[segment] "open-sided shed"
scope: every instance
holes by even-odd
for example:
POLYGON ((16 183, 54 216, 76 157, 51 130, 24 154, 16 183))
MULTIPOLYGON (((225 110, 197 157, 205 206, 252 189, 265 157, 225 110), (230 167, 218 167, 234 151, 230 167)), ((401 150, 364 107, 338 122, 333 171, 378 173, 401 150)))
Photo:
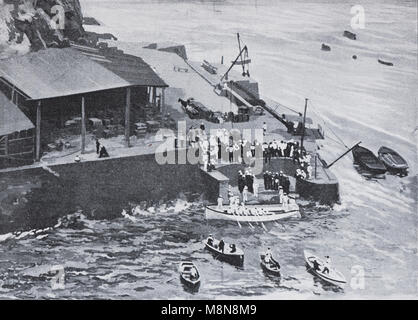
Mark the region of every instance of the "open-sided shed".
POLYGON ((11 94, 11 101, 25 100, 35 112, 35 159, 40 160, 41 148, 40 140, 42 108, 47 100, 65 97, 73 97, 80 99, 81 127, 81 149, 83 153, 85 149, 86 121, 86 102, 85 98, 87 94, 104 92, 116 89, 124 89, 126 93, 125 106, 125 135, 127 146, 129 146, 129 128, 131 101, 131 88, 138 86, 167 86, 153 71, 149 66, 143 63, 142 68, 139 60, 109 55, 106 59, 94 59, 94 54, 89 56, 73 48, 58 49, 52 48, 3 60, 0 60, 0 83, 2 87, 9 87, 11 94), (20 99, 15 98, 16 94, 20 99))
POLYGON ((15 104, 10 101, 4 94, 0 92, 0 167, 5 167, 11 165, 19 165, 31 163, 33 161, 34 149, 34 125, 15 104))

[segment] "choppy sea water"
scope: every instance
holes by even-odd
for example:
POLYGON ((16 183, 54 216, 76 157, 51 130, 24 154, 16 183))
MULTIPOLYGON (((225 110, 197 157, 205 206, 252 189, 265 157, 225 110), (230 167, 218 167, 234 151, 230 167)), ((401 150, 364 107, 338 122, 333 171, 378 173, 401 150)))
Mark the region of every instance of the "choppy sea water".
POLYGON ((354 41, 342 37, 343 30, 350 30, 350 5, 343 2, 265 2, 261 1, 195 2, 132 1, 128 2, 81 1, 85 12, 103 22, 102 30, 113 32, 123 41, 174 41, 186 44, 190 59, 218 61, 223 54, 228 62, 233 59, 237 49, 235 33, 239 32, 249 48, 253 62, 250 68, 251 75, 260 81, 261 93, 301 111, 305 96, 311 99, 309 115, 319 121, 326 120, 326 138, 321 151, 325 159, 331 160, 344 151, 330 131, 334 131, 348 145, 362 139, 363 145, 375 151, 382 145, 393 147, 406 157, 411 166, 410 176, 404 179, 388 175, 384 180, 368 180, 358 174, 352 164, 351 155, 344 158, 331 169, 340 181, 341 204, 330 208, 317 206, 304 209, 302 219, 269 224, 239 227, 236 223, 208 222, 204 220, 202 201, 188 202, 183 198, 143 210, 131 203, 120 209, 120 218, 109 220, 89 220, 84 212, 76 212, 47 229, 18 234, 0 235, 0 298, 7 298, 230 298, 374 298, 399 297, 416 298, 418 285, 416 185, 416 131, 417 39, 415 2, 391 1, 360 1, 366 12, 365 29, 357 30, 358 40, 354 41), (344 290, 337 290, 315 280, 306 270, 303 259, 303 249, 332 256, 334 265, 346 276, 349 284, 344 290), (239 269, 216 260, 203 249, 202 241, 209 233, 235 243, 245 251, 244 269, 239 269), (202 283, 199 293, 193 295, 182 290, 177 273, 178 261, 193 258, 202 273, 202 283), (265 246, 271 246, 279 257, 282 267, 282 278, 278 279, 264 276, 259 265, 258 254, 265 246), (60 271, 53 271, 55 266, 63 266, 64 286, 50 283, 60 271), (364 288, 356 288, 357 278, 359 269, 364 270, 364 288), (393 68, 376 63, 378 58, 394 62, 393 68), (331 52, 322 52, 320 47, 323 42, 331 46, 331 52), (131 216, 122 215, 124 208, 131 216), (358 56, 357 60, 350 59, 353 54, 358 56))

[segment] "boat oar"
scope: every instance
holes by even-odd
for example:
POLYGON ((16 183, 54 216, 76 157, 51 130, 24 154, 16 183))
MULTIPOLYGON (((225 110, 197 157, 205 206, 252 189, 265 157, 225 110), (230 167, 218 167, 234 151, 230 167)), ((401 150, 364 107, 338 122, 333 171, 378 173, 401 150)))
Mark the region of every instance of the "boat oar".
POLYGON ((176 279, 177 278, 172 278, 168 280, 165 282, 168 283, 176 279))
MULTIPOLYGON (((267 233, 268 231, 263 222, 260 222, 263 228, 267 233)), ((261 215, 256 212, 258 211, 254 210, 254 214, 258 217, 261 217, 261 215)))
MULTIPOLYGON (((254 229, 254 227, 251 223, 251 222, 248 221, 248 223, 250 227, 250 228, 254 229)), ((244 215, 248 217, 248 215, 245 211, 244 209, 243 214, 244 215)))
POLYGON ((234 216, 236 217, 236 221, 237 221, 239 227, 242 228, 242 227, 238 219, 238 215, 234 213, 236 212, 232 211, 231 211, 234 216))

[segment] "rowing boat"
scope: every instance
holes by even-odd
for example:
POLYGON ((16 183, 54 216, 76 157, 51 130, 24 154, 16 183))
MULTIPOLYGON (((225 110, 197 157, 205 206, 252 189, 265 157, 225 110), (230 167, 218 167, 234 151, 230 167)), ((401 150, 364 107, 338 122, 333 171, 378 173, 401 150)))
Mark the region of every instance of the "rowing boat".
POLYGON ((324 268, 326 264, 323 260, 305 250, 304 251, 304 255, 306 264, 309 272, 313 274, 321 279, 326 282, 336 286, 342 287, 346 284, 346 280, 343 274, 331 267, 329 267, 329 273, 324 272, 324 268), (315 260, 318 264, 318 267, 315 269, 314 262, 315 260))
POLYGON ((352 151, 354 162, 364 169, 371 173, 376 174, 384 174, 387 170, 383 163, 375 156, 373 152, 368 149, 365 148, 360 146, 356 146, 352 151))
POLYGON ((208 250, 214 255, 216 259, 227 262, 234 265, 238 266, 242 266, 244 261, 244 252, 240 249, 235 247, 235 251, 231 249, 231 244, 225 243, 223 251, 219 249, 219 242, 221 241, 214 239, 211 245, 208 243, 208 239, 206 239, 204 243, 207 250, 208 250))
POLYGON ((388 170, 388 171, 402 175, 407 175, 408 169, 408 164, 404 158, 402 157, 395 151, 394 150, 384 146, 382 146, 378 151, 378 158, 381 160, 388 170))
POLYGON ((198 270, 196 266, 193 262, 187 261, 182 261, 179 266, 180 280, 183 285, 187 288, 191 290, 198 290, 200 285, 200 275, 198 270))
POLYGON ((224 206, 220 207, 213 205, 206 206, 205 214, 207 220, 213 219, 218 220, 229 220, 241 222, 268 222, 275 221, 292 217, 300 217, 299 206, 295 203, 285 206, 278 204, 256 205, 247 205, 243 207, 224 206))
POLYGON ((378 58, 378 62, 381 64, 389 66, 393 66, 393 63, 391 62, 389 62, 379 59, 378 58))
POLYGON ((266 263, 265 260, 265 256, 266 255, 262 254, 260 256, 261 261, 260 263, 263 270, 265 272, 272 275, 280 276, 280 266, 278 262, 272 258, 270 263, 266 263))

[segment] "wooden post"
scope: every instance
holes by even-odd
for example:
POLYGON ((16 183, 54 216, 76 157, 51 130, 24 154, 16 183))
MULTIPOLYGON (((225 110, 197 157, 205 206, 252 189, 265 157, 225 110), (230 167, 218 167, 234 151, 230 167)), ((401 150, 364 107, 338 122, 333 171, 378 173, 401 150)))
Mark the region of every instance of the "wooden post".
POLYGON ((85 111, 85 98, 83 95, 81 98, 81 153, 84 154, 85 152, 85 148, 86 130, 85 111))
POLYGON ((41 105, 41 101, 38 101, 36 111, 36 153, 35 158, 36 156, 36 161, 40 161, 40 157, 41 149, 40 151, 41 145, 41 105))
POLYGON ((317 177, 317 154, 315 154, 315 180, 317 177))
POLYGON ((156 106, 156 87, 152 87, 152 102, 153 106, 156 106))
POLYGON ((7 157, 8 153, 8 135, 6 135, 5 138, 5 154, 7 157))
POLYGON ((130 148, 130 117, 131 97, 131 88, 128 87, 126 93, 126 99, 125 118, 125 137, 126 147, 130 148))
POLYGON ((164 115, 166 114, 165 103, 165 89, 167 88, 163 87, 162 89, 161 102, 161 110, 164 115))

